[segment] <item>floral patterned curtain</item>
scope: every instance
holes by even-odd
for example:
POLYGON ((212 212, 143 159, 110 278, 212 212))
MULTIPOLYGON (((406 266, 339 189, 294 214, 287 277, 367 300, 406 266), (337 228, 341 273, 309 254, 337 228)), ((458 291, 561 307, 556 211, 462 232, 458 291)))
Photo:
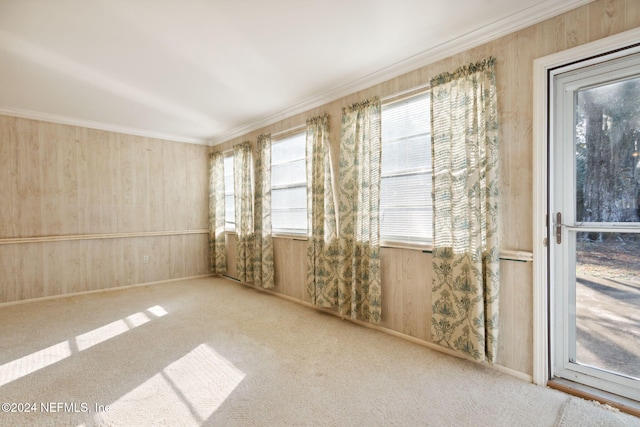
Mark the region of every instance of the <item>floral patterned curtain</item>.
POLYGON ((379 208, 381 157, 381 104, 377 97, 343 109, 340 149, 339 206, 339 236, 341 261, 339 269, 338 311, 353 318, 368 321, 372 323, 379 323, 381 319, 380 254, 379 239, 379 208))
POLYGON ((254 221, 255 229, 254 254, 253 262, 254 284, 261 287, 270 289, 275 286, 274 279, 274 266, 272 232, 271 211, 271 138, 270 134, 265 134, 258 137, 257 144, 257 153, 255 171, 255 217, 254 221))
POLYGON ((237 241, 237 266, 238 280, 247 283, 253 283, 253 250, 254 246, 253 207, 253 162, 251 146, 250 142, 244 142, 233 147, 234 159, 234 182, 235 204, 235 221, 237 241))
POLYGON ((209 247, 210 269, 213 273, 222 274, 226 272, 225 230, 225 205, 224 182, 224 164, 222 152, 214 152, 210 154, 209 163, 209 247))
POLYGON ((340 261, 337 242, 335 204, 332 187, 332 171, 330 153, 329 128, 329 116, 325 114, 307 120, 306 144, 307 210, 309 229, 307 247, 306 285, 313 303, 318 306, 337 309, 338 295, 338 289, 337 266, 340 261))
POLYGON ((431 80, 433 161, 434 227, 432 310, 432 336, 434 342, 466 354, 479 360, 495 361, 497 348, 499 287, 498 146, 497 101, 493 57, 483 61, 436 77, 431 80))

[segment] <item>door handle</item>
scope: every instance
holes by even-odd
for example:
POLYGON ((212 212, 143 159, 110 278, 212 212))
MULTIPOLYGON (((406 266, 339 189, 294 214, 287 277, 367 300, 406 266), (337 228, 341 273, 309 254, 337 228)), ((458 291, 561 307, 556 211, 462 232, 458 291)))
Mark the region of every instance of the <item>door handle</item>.
POLYGON ((556 221, 555 228, 556 242, 557 244, 561 244, 562 240, 562 217, 560 212, 556 213, 556 221))

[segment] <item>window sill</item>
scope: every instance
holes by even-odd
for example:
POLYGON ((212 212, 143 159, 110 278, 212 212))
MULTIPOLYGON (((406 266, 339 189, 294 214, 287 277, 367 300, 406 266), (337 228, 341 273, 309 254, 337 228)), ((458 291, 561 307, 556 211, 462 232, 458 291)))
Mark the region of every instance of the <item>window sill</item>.
POLYGON ((403 242, 385 241, 381 241, 380 246, 382 248, 386 248, 403 249, 419 251, 426 252, 430 253, 433 248, 432 244, 428 243, 417 243, 403 242))
POLYGON ((307 241, 308 239, 307 235, 301 234, 296 234, 276 233, 272 233, 272 238, 285 239, 299 241, 307 241))

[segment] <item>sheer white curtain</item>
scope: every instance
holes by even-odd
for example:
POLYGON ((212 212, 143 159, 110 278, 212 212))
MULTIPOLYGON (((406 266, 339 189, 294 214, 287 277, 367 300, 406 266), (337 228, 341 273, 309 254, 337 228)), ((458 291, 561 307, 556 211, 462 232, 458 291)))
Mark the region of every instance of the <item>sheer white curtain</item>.
POLYGON ((307 261, 306 277, 307 288, 313 303, 318 306, 337 309, 338 303, 338 286, 337 267, 340 261, 337 240, 335 204, 333 193, 329 133, 329 116, 325 114, 307 120, 306 145, 307 207, 308 224, 307 261))
POLYGON ((244 142, 233 147, 234 157, 234 186, 235 208, 235 222, 237 241, 237 252, 236 256, 238 280, 247 283, 253 283, 253 254, 254 226, 253 222, 254 218, 253 205, 253 160, 251 146, 250 142, 244 142))
POLYGON ((274 279, 274 266, 271 213, 271 138, 270 134, 263 134, 258 137, 257 144, 255 174, 255 217, 254 224, 255 228, 254 255, 254 264, 253 268, 254 280, 254 285, 271 289, 275 286, 274 279))
POLYGON ((225 230, 225 202, 224 179, 224 167, 223 156, 221 152, 214 152, 210 154, 209 165, 209 246, 210 270, 214 273, 222 274, 226 272, 225 230))
POLYGON ((434 342, 466 354, 476 359, 495 362, 497 348, 499 287, 498 132, 496 88, 493 57, 484 61, 461 68, 452 73, 445 73, 432 79, 432 109, 434 228, 432 310, 432 338, 434 342))
POLYGON ((381 304, 379 215, 381 160, 381 104, 377 97, 343 109, 341 129, 339 193, 339 236, 341 261, 339 271, 338 309, 341 314, 378 324, 381 319, 381 304))

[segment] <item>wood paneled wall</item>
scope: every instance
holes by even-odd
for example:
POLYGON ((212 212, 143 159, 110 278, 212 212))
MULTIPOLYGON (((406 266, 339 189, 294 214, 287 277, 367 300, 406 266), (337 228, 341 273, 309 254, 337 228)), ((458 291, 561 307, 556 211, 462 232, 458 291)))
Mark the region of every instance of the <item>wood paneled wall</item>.
POLYGON ((296 239, 280 238, 275 237, 274 243, 275 291, 302 301, 311 303, 311 299, 306 287, 306 264, 307 242, 296 239))
MULTIPOLYGON (((640 0, 598 0, 585 6, 398 77, 226 142, 212 150, 227 149, 244 140, 256 141, 258 135, 266 132, 277 133, 304 124, 307 118, 327 112, 330 116, 331 144, 334 173, 337 177, 341 108, 375 95, 382 98, 425 84, 435 75, 492 56, 496 57, 501 160, 501 248, 506 250, 532 252, 532 215, 533 143, 532 139, 533 103, 533 61, 537 58, 640 26, 640 0)), ((382 271, 383 301, 382 326, 430 342, 431 279, 431 255, 417 250, 382 248, 382 271)), ((526 375, 532 375, 532 262, 501 261, 501 315, 498 364, 526 375)), ((304 269, 299 266, 304 260, 304 245, 295 240, 277 239, 274 245, 276 261, 276 291, 303 301, 309 301, 304 284, 304 269)))
POLYGON ((5 116, 0 117, 0 302, 12 301, 207 274, 208 182, 208 147, 147 138, 5 116))
POLYGON ((427 341, 431 341, 431 293, 432 283, 431 254, 416 250, 411 250, 396 248, 381 248, 382 315, 381 326, 427 341))

